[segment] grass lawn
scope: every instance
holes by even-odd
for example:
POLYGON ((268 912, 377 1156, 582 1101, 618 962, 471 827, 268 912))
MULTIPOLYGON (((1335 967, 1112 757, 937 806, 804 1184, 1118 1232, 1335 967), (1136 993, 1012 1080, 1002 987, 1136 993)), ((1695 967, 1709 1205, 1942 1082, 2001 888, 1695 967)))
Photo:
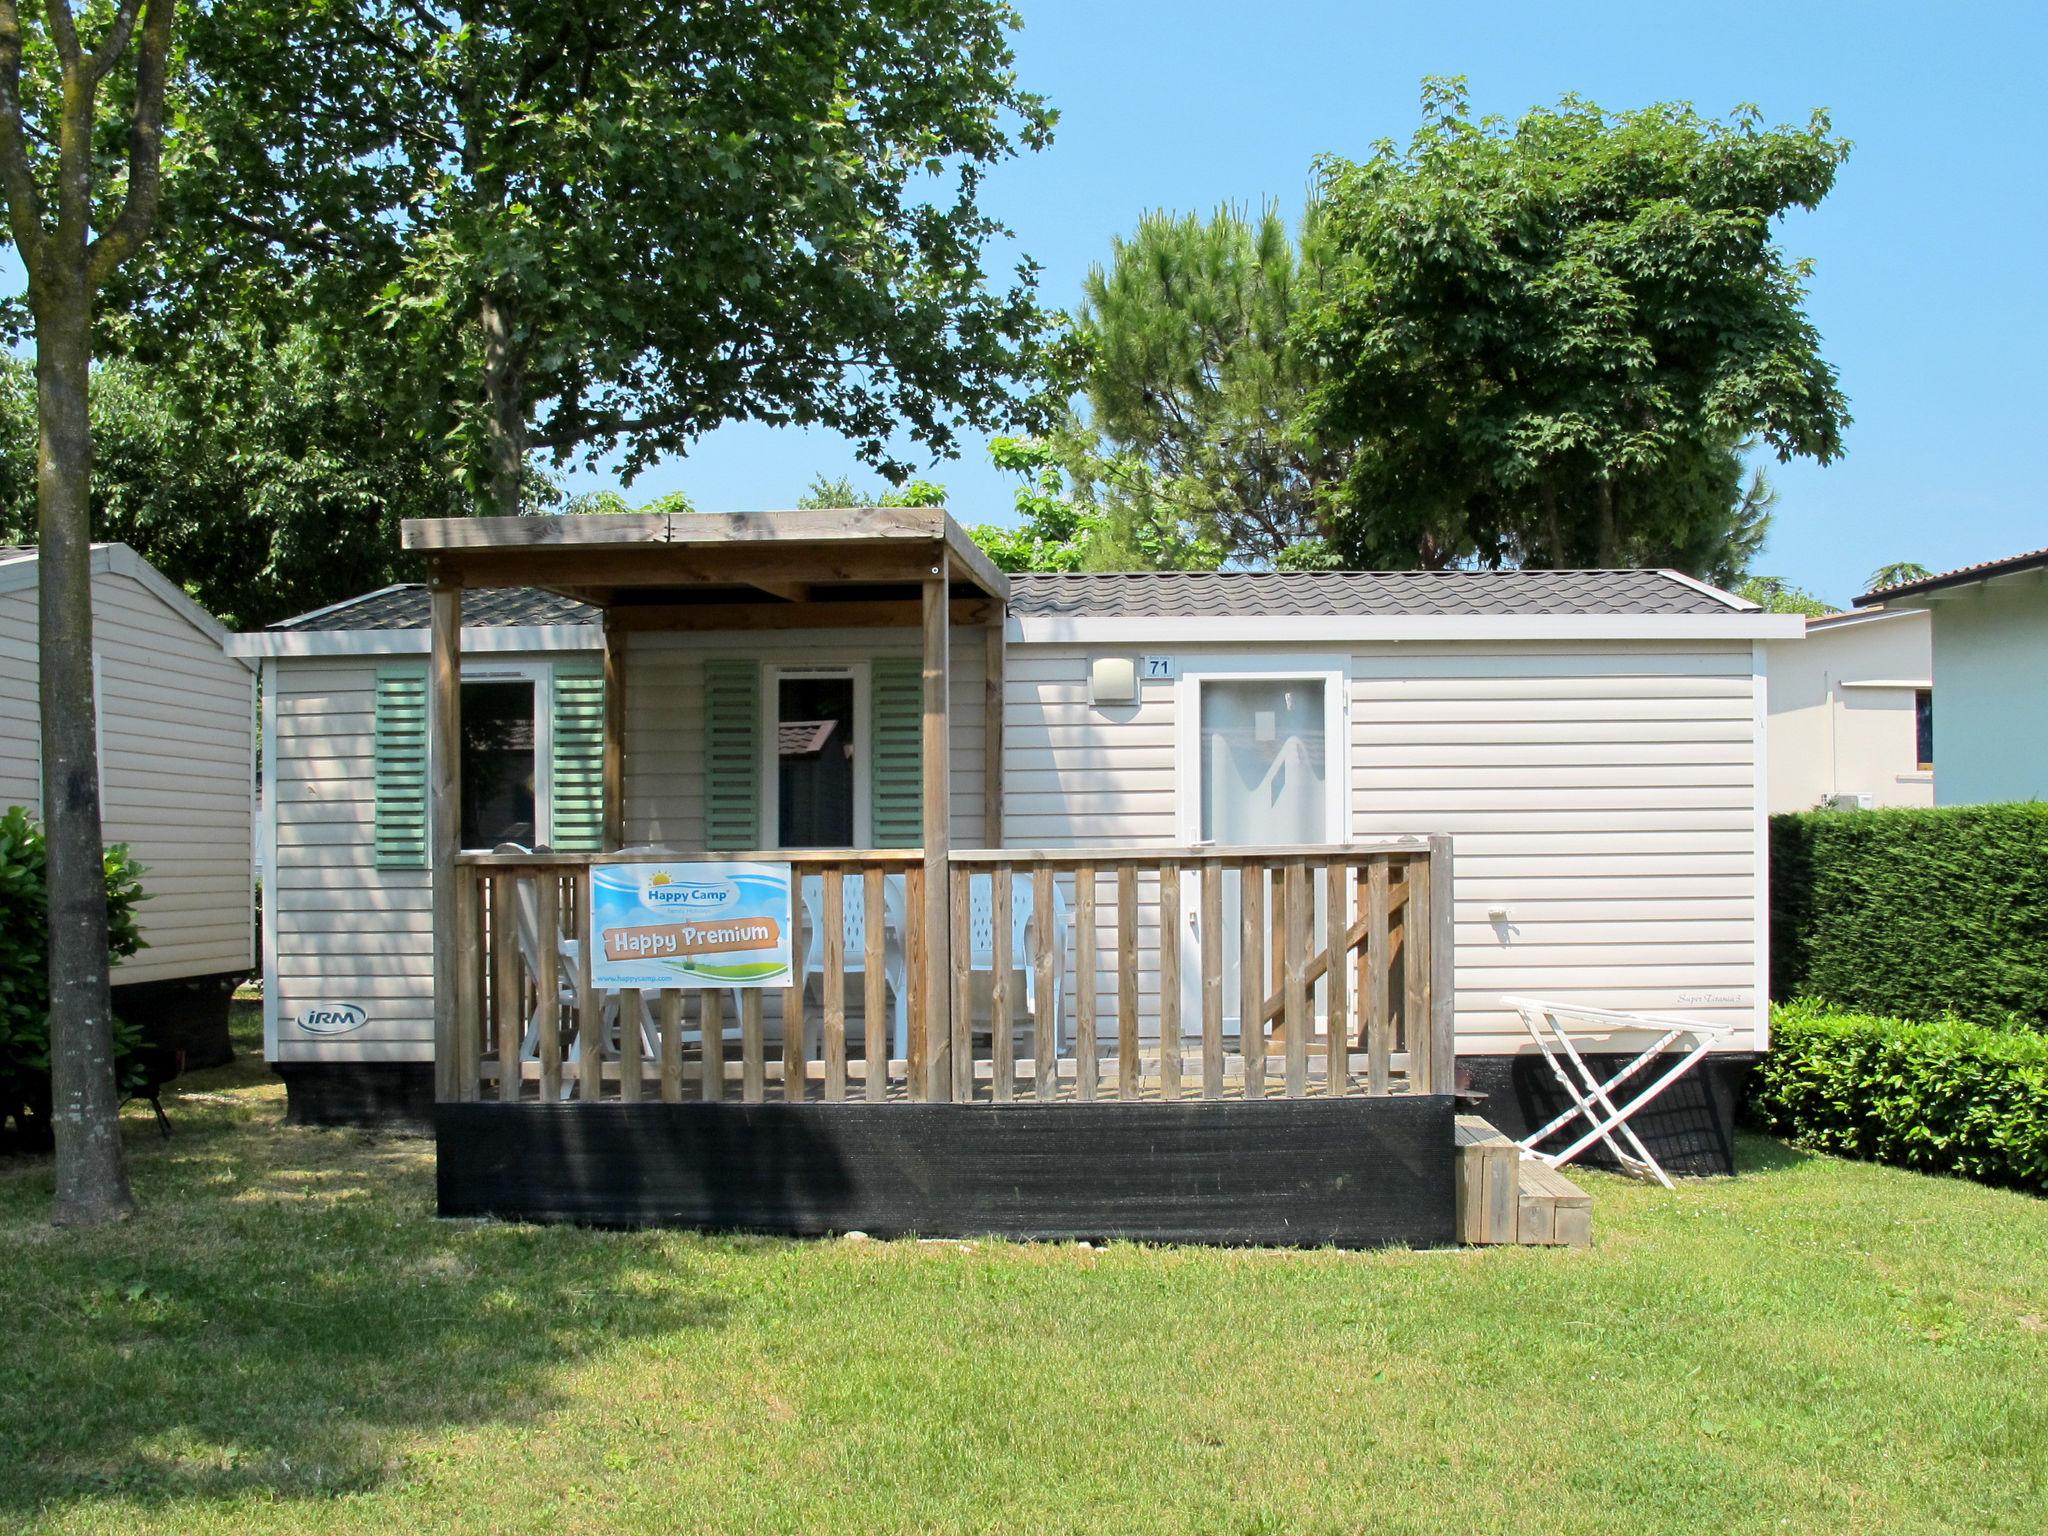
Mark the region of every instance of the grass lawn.
POLYGON ((48 1165, 0 1166, 0 1527, 73 1531, 1217 1531, 2042 1531, 2048 1522, 2048 1201, 1743 1142, 1744 1177, 1663 1191, 1593 1174, 1595 1250, 1353 1254, 758 1240, 534 1229, 433 1219, 431 1148, 408 1139, 284 1128, 282 1089, 254 1062, 186 1080, 169 1103, 177 1134, 160 1143, 142 1111, 128 1116, 141 1218, 120 1231, 68 1235, 47 1228, 48 1165))

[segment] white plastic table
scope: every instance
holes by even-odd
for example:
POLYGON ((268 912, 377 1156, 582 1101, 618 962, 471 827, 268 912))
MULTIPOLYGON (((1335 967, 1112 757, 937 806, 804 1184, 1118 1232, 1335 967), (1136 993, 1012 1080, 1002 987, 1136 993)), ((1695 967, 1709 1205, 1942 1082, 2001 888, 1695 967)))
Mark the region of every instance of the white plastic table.
POLYGON ((1596 1142, 1603 1142, 1627 1171, 1656 1178, 1667 1189, 1675 1186, 1627 1122, 1691 1070, 1716 1042, 1731 1034, 1730 1026, 1666 1015, 1625 1013, 1511 995, 1502 1001, 1516 1010, 1572 1105, 1519 1143, 1524 1153, 1554 1168, 1570 1162, 1596 1142), (1646 1034, 1654 1036, 1652 1043, 1638 1050, 1623 1068, 1601 1081, 1580 1054, 1583 1043, 1646 1034), (1674 1053, 1677 1061, 1627 1103, 1616 1103, 1616 1092, 1674 1053), (1559 1153, 1538 1152, 1538 1145, 1582 1117, 1589 1128, 1559 1153), (1630 1147, 1626 1150, 1615 1140, 1617 1133, 1630 1147))

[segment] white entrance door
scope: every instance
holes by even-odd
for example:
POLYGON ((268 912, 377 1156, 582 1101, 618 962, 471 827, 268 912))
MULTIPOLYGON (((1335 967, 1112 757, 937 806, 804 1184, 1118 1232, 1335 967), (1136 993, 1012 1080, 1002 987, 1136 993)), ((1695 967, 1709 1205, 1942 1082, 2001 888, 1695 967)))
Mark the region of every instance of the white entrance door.
MULTIPOLYGON (((1182 832, 1187 841, 1222 848, 1324 844, 1345 841, 1348 783, 1346 669, 1342 662, 1319 661, 1281 669, 1264 660, 1259 668, 1183 673, 1179 732, 1182 832)), ((1186 1035, 1200 1035, 1200 898, 1196 877, 1190 875, 1183 890, 1183 1024, 1186 1035)), ((1223 890, 1223 991, 1226 1034, 1237 1031, 1240 995, 1239 962, 1242 905, 1238 876, 1227 874, 1223 890)), ((1265 910, 1271 912, 1270 885, 1265 910)))

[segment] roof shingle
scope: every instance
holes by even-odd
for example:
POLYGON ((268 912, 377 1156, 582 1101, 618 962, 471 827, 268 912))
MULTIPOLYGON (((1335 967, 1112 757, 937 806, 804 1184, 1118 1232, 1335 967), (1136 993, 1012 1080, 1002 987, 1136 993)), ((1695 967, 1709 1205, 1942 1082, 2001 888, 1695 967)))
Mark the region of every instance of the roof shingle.
POLYGON ((1694 614, 1747 611, 1747 606, 1656 569, 1568 571, 1266 572, 1197 572, 1013 575, 1010 611, 1024 616, 1091 617, 1265 617, 1282 616, 1694 614))
MULTIPOLYGON (((1036 573, 1012 575, 1009 610, 1019 617, 1233 617, 1463 615, 1690 615, 1752 611, 1751 606, 1663 570, 1556 571, 1036 573)), ((429 626, 429 596, 424 585, 400 584, 285 621, 274 628, 282 631, 415 630, 429 626)), ((598 625, 602 614, 589 605, 533 587, 470 590, 463 599, 464 626, 598 625)))

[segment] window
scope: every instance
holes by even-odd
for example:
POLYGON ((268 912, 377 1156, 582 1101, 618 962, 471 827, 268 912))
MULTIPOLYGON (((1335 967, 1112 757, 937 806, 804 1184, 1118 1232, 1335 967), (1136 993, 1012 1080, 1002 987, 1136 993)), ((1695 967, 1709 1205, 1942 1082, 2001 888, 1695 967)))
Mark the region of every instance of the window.
POLYGON ((1199 835, 1202 841, 1227 845, 1319 844, 1330 837, 1326 687, 1321 678, 1208 678, 1199 681, 1199 835))
POLYGON ((865 666, 809 667, 769 666, 764 681, 761 793, 762 825, 772 840, 767 846, 790 849, 858 847, 869 834, 868 683, 865 666))
POLYGON ((852 847, 855 837, 855 777, 856 739, 853 676, 784 676, 778 678, 776 739, 778 804, 777 833, 779 848, 852 847))
POLYGON ((1916 755, 1919 770, 1931 771, 1934 766, 1933 698, 1931 689, 1917 689, 1915 695, 1916 755))
POLYGON ((504 841, 531 847, 545 839, 540 834, 542 764, 535 680, 524 678, 463 681, 461 688, 461 846, 466 849, 489 849, 504 841))

